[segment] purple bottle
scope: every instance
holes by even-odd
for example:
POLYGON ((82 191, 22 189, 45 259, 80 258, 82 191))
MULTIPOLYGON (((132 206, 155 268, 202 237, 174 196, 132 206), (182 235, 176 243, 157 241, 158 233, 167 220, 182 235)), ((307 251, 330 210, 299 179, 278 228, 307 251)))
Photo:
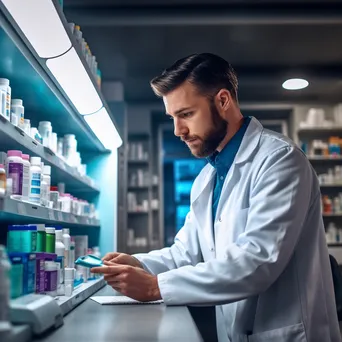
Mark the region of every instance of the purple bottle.
POLYGON ((12 194, 15 195, 22 195, 23 173, 23 167, 22 152, 17 150, 10 150, 7 152, 6 167, 6 172, 7 178, 11 178, 13 183, 12 188, 12 194))

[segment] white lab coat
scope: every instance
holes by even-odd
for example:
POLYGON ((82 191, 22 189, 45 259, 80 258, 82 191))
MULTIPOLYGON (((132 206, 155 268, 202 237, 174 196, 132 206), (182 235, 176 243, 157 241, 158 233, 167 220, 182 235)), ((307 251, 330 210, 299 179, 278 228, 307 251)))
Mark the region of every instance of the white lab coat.
POLYGON ((215 170, 210 164, 206 165, 194 182, 191 193, 191 208, 183 227, 177 235, 172 247, 144 254, 135 255, 149 272, 158 275, 158 283, 162 297, 167 305, 216 305, 217 328, 220 342, 334 342, 341 341, 338 325, 331 274, 320 204, 320 190, 315 173, 304 154, 292 141, 281 135, 264 129, 256 119, 252 118, 235 159, 225 180, 218 206, 214 225, 215 237, 213 237, 212 216, 212 198, 215 170))

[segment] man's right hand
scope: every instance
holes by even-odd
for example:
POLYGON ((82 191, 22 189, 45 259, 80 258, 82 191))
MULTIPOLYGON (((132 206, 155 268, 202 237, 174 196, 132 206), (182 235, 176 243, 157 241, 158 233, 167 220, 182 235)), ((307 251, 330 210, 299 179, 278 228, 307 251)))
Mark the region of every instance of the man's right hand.
POLYGON ((139 260, 132 256, 124 253, 112 252, 110 252, 105 255, 102 259, 105 263, 106 264, 107 262, 112 263, 126 265, 127 265, 144 269, 143 268, 143 267, 139 260))

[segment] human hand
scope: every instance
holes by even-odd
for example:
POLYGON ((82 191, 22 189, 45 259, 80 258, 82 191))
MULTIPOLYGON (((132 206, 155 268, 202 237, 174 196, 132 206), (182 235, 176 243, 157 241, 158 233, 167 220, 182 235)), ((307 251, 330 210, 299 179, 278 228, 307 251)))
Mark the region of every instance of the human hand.
POLYGON ((104 261, 108 261, 112 263, 124 265, 130 265, 128 266, 138 267, 143 269, 143 267, 139 260, 132 256, 124 253, 112 252, 111 253, 107 253, 102 259, 104 261))
POLYGON ((97 267, 91 269, 91 273, 97 273, 104 274, 104 278, 111 287, 122 294, 139 301, 152 301, 162 299, 158 285, 157 276, 152 275, 140 268, 132 266, 122 265, 118 265, 104 260, 105 266, 97 267))

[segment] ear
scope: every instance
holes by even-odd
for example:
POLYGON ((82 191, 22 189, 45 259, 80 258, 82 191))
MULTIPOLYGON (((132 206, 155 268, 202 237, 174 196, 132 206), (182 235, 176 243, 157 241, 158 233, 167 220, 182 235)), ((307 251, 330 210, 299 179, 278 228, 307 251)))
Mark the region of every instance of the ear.
POLYGON ((231 105, 232 101, 232 98, 230 92, 226 89, 222 89, 217 93, 216 97, 217 105, 222 111, 226 111, 231 105))

